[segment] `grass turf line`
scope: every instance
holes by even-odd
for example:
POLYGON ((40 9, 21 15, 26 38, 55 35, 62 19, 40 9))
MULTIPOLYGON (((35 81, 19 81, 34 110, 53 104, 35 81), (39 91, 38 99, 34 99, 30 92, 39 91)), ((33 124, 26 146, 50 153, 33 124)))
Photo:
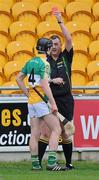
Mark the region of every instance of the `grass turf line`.
POLYGON ((83 161, 74 161, 73 163, 76 168, 74 168, 76 169, 71 171, 57 172, 50 172, 45 170, 45 166, 46 162, 43 163, 43 167, 44 167, 43 171, 31 171, 31 162, 29 161, 23 161, 19 162, 0 162, 0 180, 11 180, 11 177, 14 180, 30 180, 34 178, 34 179, 41 180, 41 179, 46 180, 50 180, 48 179, 55 180, 64 180, 66 177, 69 180, 98 180, 99 178, 99 162, 83 161))

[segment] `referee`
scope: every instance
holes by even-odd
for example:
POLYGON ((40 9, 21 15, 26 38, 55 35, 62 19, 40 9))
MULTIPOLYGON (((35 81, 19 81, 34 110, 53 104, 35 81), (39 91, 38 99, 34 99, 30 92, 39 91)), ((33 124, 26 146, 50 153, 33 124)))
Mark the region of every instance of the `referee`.
MULTIPOLYGON (((47 56, 47 61, 49 62, 51 70, 51 74, 50 85, 52 92, 58 108, 59 113, 63 115, 65 118, 68 125, 68 121, 69 122, 73 123, 74 103, 74 100, 71 91, 71 67, 73 58, 73 54, 72 39, 70 34, 64 24, 62 20, 61 14, 57 9, 54 13, 55 16, 59 24, 65 40, 65 47, 63 51, 62 50, 62 46, 60 37, 56 35, 51 36, 50 40, 51 39, 53 43, 53 44, 50 50, 50 54, 48 55, 47 56)), ((66 162, 66 170, 70 170, 75 168, 74 167, 71 162, 72 156, 72 140, 69 136, 64 138, 62 138, 62 143, 63 151, 65 156, 66 162)), ((41 163, 41 161, 43 156, 45 152, 47 146, 47 142, 43 139, 45 138, 41 138, 41 139, 39 142, 39 158, 41 163)))

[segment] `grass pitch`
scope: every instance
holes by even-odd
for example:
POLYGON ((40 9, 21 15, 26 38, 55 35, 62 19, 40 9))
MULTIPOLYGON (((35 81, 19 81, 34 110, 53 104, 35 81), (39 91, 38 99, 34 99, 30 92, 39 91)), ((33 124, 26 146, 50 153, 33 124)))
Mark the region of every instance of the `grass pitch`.
POLYGON ((29 161, 23 161, 21 162, 0 162, 0 180, 35 180, 70 180, 98 180, 99 178, 99 162, 95 163, 96 162, 86 161, 79 161, 73 162, 75 169, 71 171, 52 172, 45 170, 45 166, 46 162, 43 163, 43 165, 44 169, 41 171, 31 171, 31 162, 29 161))

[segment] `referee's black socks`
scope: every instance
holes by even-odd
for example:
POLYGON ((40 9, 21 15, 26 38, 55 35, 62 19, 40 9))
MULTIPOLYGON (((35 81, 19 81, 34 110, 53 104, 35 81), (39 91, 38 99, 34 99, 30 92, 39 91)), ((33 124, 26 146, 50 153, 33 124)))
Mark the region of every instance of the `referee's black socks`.
POLYGON ((72 154, 72 142, 67 143, 69 144, 62 144, 62 146, 64 154, 66 161, 66 166, 68 166, 68 164, 71 164, 72 154))
POLYGON ((41 166, 42 160, 42 159, 46 150, 48 143, 40 140, 38 144, 38 155, 40 164, 41 166))

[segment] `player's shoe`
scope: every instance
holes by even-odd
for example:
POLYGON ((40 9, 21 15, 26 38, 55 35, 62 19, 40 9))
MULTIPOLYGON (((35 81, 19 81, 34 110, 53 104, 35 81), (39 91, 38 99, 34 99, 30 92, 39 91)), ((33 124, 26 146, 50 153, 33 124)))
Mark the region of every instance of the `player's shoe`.
POLYGON ((47 165, 46 170, 51 171, 65 171, 66 168, 61 166, 57 163, 52 166, 47 165))

